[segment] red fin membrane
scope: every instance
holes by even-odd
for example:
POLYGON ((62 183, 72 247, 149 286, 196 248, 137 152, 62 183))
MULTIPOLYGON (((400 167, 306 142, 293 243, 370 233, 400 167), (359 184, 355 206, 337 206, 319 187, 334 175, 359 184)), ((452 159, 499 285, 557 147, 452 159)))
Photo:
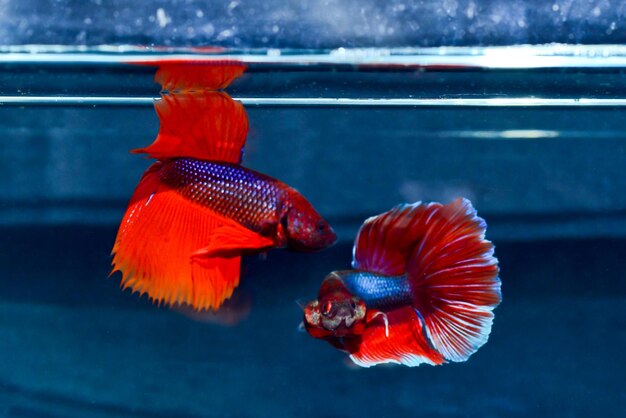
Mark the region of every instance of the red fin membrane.
POLYGON ((470 202, 465 199, 458 199, 447 206, 438 203, 401 205, 383 214, 368 219, 361 228, 355 242, 353 268, 389 275, 409 275, 414 296, 414 306, 424 318, 427 332, 432 344, 448 361, 464 361, 487 341, 493 319, 492 310, 501 300, 497 261, 493 254, 493 245, 484 239, 486 224, 476 213, 470 202))
POLYGON ((218 90, 226 88, 232 81, 242 75, 246 68, 245 64, 235 61, 165 61, 158 64, 158 69, 155 77, 155 81, 162 86, 162 90, 171 92, 176 91, 207 90, 218 90))
POLYGON ((218 227, 212 234, 210 238, 210 244, 194 253, 193 256, 207 257, 239 255, 248 251, 252 251, 257 252, 274 247, 274 243, 271 239, 262 236, 254 232, 241 227, 240 225, 226 224, 218 227))
POLYGON ((424 234, 423 224, 425 219, 429 214, 432 204, 424 204, 418 203, 400 205, 380 215, 367 219, 362 226, 357 235, 354 246, 352 267, 355 269, 364 270, 386 275, 401 275, 406 273, 406 267, 412 250, 424 234))
POLYGON ((424 333, 423 327, 418 315, 411 306, 387 312, 384 316, 374 313, 370 315, 362 339, 357 351, 351 354, 350 358, 359 366, 366 367, 384 363, 395 363, 410 366, 417 366, 423 363, 434 365, 442 364, 444 360, 442 356, 430 346, 429 342, 424 333))
POLYGON ((222 227, 228 227, 232 231, 239 229, 242 234, 248 232, 244 227, 186 199, 177 192, 159 181, 161 163, 157 162, 148 169, 137 187, 120 226, 113 250, 113 271, 122 271, 122 286, 142 294, 147 293, 151 299, 168 305, 187 304, 197 309, 217 309, 239 283, 240 256, 220 257, 192 256, 210 243, 217 249, 217 242, 213 243, 212 233, 222 227))
POLYGON ((248 120, 242 104, 231 99, 227 94, 220 92, 198 92, 194 93, 164 95, 161 99, 155 102, 155 108, 160 120, 160 129, 156 140, 148 147, 131 151, 135 153, 145 153, 153 158, 162 159, 187 157, 197 159, 240 163, 243 149, 248 129, 248 120))
POLYGON ((483 238, 487 224, 476 213, 470 202, 465 199, 459 199, 445 206, 435 204, 428 207, 428 214, 419 224, 425 233, 412 253, 408 266, 408 271, 415 297, 415 306, 424 318, 428 335, 433 346, 448 360, 457 362, 464 361, 487 341, 491 329, 493 318, 492 310, 501 302, 500 283, 498 276, 497 260, 493 255, 493 244, 483 238))

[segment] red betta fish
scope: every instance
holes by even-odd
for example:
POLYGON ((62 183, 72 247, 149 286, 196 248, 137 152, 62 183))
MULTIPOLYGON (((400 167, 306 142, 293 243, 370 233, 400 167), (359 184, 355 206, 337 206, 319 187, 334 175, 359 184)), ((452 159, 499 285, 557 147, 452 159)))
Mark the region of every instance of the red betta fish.
MULTIPOLYGON (((217 309, 232 293, 240 278, 240 255, 262 252, 275 247, 306 251, 320 250, 335 242, 336 234, 305 198, 294 189, 275 179, 240 165, 248 124, 243 106, 221 91, 196 91, 165 94, 154 104, 161 123, 158 136, 151 146, 134 152, 143 152, 158 160, 144 172, 121 223, 113 249, 113 270, 122 272, 122 286, 148 295, 151 300, 169 305, 186 304, 198 310, 217 309)), ((179 74, 172 75, 161 71, 160 76, 169 81, 181 78, 179 74)))
POLYGON ((501 301, 499 271, 492 244, 484 239, 486 224, 477 214, 467 199, 458 199, 448 205, 415 203, 396 207, 389 211, 365 221, 356 238, 353 253, 352 270, 336 271, 328 275, 322 283, 317 300, 305 305, 304 326, 311 336, 327 341, 335 347, 348 353, 353 362, 364 367, 385 363, 396 363, 414 367, 423 363, 438 365, 448 361, 463 362, 487 341, 493 321, 493 310, 501 301))

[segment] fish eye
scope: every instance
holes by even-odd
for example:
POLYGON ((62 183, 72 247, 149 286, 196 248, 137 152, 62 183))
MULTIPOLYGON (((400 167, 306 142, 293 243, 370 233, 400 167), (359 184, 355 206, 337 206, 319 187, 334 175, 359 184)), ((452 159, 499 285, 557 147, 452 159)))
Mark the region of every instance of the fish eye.
POLYGON ((326 226, 324 222, 321 221, 317 223, 317 230, 320 232, 322 232, 326 230, 326 226))
POLYGON ((351 303, 351 307, 354 311, 356 308, 356 304, 353 300, 351 303))

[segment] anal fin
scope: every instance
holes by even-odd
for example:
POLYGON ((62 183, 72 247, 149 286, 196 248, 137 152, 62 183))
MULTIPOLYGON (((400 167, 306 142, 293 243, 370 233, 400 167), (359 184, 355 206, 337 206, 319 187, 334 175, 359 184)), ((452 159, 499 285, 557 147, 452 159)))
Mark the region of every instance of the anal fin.
POLYGON ((384 363, 395 363, 410 366, 417 366, 423 363, 434 365, 442 364, 444 360, 443 356, 432 348, 424 333, 423 323, 412 307, 406 307, 386 312, 384 316, 374 312, 368 313, 369 317, 358 350, 351 353, 350 357, 358 366, 367 367, 384 363))

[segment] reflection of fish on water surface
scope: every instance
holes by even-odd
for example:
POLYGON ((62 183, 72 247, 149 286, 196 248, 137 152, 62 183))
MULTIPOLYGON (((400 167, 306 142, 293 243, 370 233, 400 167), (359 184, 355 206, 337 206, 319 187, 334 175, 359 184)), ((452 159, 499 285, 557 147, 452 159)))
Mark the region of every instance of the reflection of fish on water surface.
POLYGON ((307 251, 322 249, 334 243, 336 236, 330 226, 296 190, 275 179, 240 165, 248 124, 243 106, 224 93, 215 90, 225 87, 245 70, 242 65, 230 63, 206 65, 162 64, 155 78, 168 91, 154 104, 161 123, 157 139, 147 148, 133 151, 147 154, 159 160, 147 169, 135 191, 120 226, 113 250, 113 269, 122 271, 122 285, 167 305, 186 304, 196 309, 217 309, 239 283, 240 255, 262 252, 275 247, 307 251))
POLYGON ((323 281, 317 299, 306 305, 304 326, 312 337, 326 340, 333 346, 350 354, 350 358, 357 364, 365 367, 388 362, 414 366, 424 363, 436 365, 449 361, 458 362, 464 361, 487 341, 493 320, 492 310, 498 305, 501 299, 497 260, 493 255, 493 245, 484 239, 486 225, 467 199, 458 199, 446 206, 437 203, 401 205, 385 213, 369 219, 363 224, 355 241, 352 270, 331 272, 323 281))

